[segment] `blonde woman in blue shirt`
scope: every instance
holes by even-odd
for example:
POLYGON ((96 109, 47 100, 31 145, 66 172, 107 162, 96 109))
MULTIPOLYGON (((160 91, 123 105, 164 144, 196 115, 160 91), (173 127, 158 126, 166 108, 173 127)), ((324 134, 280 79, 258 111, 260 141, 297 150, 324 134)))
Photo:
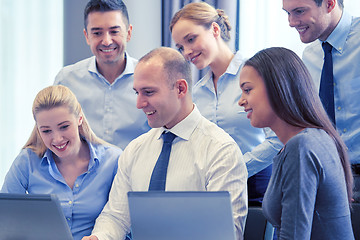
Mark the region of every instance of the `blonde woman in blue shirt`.
POLYGON ((230 40, 230 24, 227 16, 222 9, 217 9, 206 3, 202 2, 187 4, 174 15, 170 24, 170 29, 176 46, 186 59, 191 62, 199 69, 203 69, 209 66, 210 70, 205 76, 196 83, 193 89, 193 99, 202 115, 222 128, 234 138, 243 153, 248 170, 249 176, 248 184, 249 198, 249 204, 261 204, 271 173, 271 167, 272 159, 280 149, 282 145, 273 132, 268 129, 257 129, 252 127, 243 109, 236 104, 241 95, 241 91, 238 91, 239 74, 243 59, 240 52, 233 53, 228 46, 226 42, 230 40))
POLYGON ((112 182, 117 170, 117 161, 122 151, 121 149, 111 145, 100 139, 94 134, 89 125, 75 96, 66 86, 49 86, 39 92, 34 101, 32 111, 36 124, 29 139, 15 160, 6 176, 1 192, 14 193, 45 194, 56 194, 60 201, 61 205, 74 239, 77 240, 91 233, 96 219, 106 203, 112 182))

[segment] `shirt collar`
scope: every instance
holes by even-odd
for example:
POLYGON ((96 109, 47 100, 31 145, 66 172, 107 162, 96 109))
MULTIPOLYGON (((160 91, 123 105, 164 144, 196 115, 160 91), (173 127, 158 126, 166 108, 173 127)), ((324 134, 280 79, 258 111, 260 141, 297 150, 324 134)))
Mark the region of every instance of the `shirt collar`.
POLYGON ((194 107, 191 113, 183 120, 170 129, 166 129, 165 127, 157 128, 159 129, 156 137, 159 139, 164 131, 169 131, 173 133, 177 136, 185 140, 189 140, 191 135, 195 129, 199 122, 202 116, 199 111, 196 105, 194 103, 194 107))
MULTIPOLYGON (((223 75, 227 74, 234 75, 234 76, 237 75, 240 69, 240 67, 244 62, 244 60, 240 52, 241 51, 237 51, 234 56, 223 75)), ((210 69, 204 76, 200 83, 198 83, 202 85, 200 86, 205 86, 210 80, 211 82, 211 86, 213 83, 212 71, 210 69)))
POLYGON ((348 36, 351 29, 351 24, 352 18, 350 14, 344 11, 343 12, 343 13, 340 20, 338 24, 333 31, 326 40, 326 42, 329 42, 333 47, 335 49, 339 52, 342 53, 348 36))
POLYGON ((242 56, 240 52, 239 50, 234 56, 229 65, 226 71, 224 72, 232 75, 236 75, 239 72, 241 64, 243 64, 244 61, 242 56))

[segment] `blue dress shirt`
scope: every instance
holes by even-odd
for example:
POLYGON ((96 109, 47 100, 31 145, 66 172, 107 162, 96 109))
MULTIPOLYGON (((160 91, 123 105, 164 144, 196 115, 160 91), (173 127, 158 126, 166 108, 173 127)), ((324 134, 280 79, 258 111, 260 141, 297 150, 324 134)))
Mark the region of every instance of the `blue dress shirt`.
MULTIPOLYGON (((340 21, 334 30, 326 40, 333 46, 332 54, 333 62, 334 88, 335 117, 337 129, 349 150, 349 157, 352 164, 360 163, 360 74, 360 18, 354 18, 344 11, 340 21)), ((317 40, 304 49, 303 60, 311 74, 317 88, 319 89, 324 55, 320 40, 317 40)))
POLYGON ((50 194, 56 194, 60 201, 62 209, 74 238, 74 240, 79 240, 84 236, 90 235, 95 223, 95 220, 102 210, 108 199, 108 195, 115 175, 117 170, 117 161, 121 154, 122 150, 116 147, 100 145, 94 145, 89 143, 90 153, 90 158, 88 171, 77 177, 72 190, 66 183, 65 180, 59 171, 52 157, 52 152, 48 149, 41 159, 31 150, 27 148, 22 150, 15 160, 6 176, 1 192, 8 193, 50 194))
POLYGON ((239 78, 241 66, 243 62, 240 52, 237 52, 228 67, 225 73, 218 79, 217 86, 217 92, 216 94, 211 70, 200 80, 195 85, 193 89, 193 100, 196 104, 202 115, 222 128, 235 140, 244 155, 244 159, 248 170, 248 176, 250 177, 270 165, 274 156, 276 155, 282 146, 282 144, 276 136, 274 132, 267 128, 263 129, 252 127, 246 113, 243 107, 237 105, 242 93, 239 84, 239 78))
POLYGON ((66 86, 71 89, 80 103, 92 129, 98 137, 123 149, 126 147, 129 142, 150 129, 148 125, 146 115, 140 110, 136 108, 136 95, 133 89, 133 75, 137 60, 126 54, 126 66, 122 74, 111 84, 98 71, 96 65, 96 60, 95 56, 89 58, 63 68, 56 77, 54 84, 56 85, 60 84, 66 86))

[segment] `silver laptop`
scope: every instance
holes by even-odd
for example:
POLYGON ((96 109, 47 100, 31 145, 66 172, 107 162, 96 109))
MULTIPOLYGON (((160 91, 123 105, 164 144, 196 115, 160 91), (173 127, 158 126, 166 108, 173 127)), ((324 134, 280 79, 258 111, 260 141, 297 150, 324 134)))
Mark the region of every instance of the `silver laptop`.
POLYGON ((230 196, 229 192, 159 192, 152 191, 148 192, 128 192, 128 196, 132 233, 133 240, 193 240, 200 240, 204 239, 209 240, 235 240, 235 228, 232 214, 232 210, 230 196))
POLYGON ((50 240, 48 239, 57 240, 71 240, 73 239, 69 228, 64 216, 58 200, 55 195, 41 194, 20 194, 0 193, 0 239, 9 240, 50 240))

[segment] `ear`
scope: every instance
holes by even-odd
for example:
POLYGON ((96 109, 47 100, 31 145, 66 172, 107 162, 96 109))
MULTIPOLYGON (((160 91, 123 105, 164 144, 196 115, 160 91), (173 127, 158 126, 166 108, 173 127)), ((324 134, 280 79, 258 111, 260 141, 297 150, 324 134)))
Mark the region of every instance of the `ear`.
POLYGON ((131 38, 132 34, 132 30, 133 28, 131 24, 130 23, 127 31, 127 37, 126 41, 129 42, 131 38))
POLYGON ((78 126, 81 126, 83 122, 83 115, 80 115, 78 121, 78 126))
POLYGON ((219 37, 221 33, 221 29, 219 25, 215 22, 213 22, 211 27, 213 32, 213 34, 215 38, 219 37))
POLYGON ((337 4, 337 0, 325 0, 324 2, 326 5, 328 13, 329 13, 335 8, 337 4))
POLYGON ((176 82, 175 86, 177 89, 178 93, 178 97, 181 98, 182 98, 187 94, 188 90, 188 84, 186 80, 184 79, 178 79, 176 82))
POLYGON ((88 34, 85 28, 84 27, 83 31, 87 44, 90 45, 88 37, 88 34))

